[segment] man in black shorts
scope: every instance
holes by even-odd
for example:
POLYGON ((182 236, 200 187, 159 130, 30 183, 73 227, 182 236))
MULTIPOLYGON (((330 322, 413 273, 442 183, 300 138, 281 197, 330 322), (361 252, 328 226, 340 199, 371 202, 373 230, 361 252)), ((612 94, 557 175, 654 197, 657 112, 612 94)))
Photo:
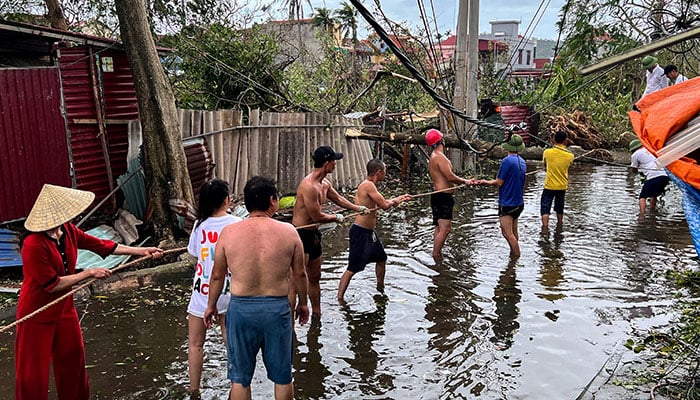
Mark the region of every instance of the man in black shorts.
MULTIPOLYGON (((375 231, 377 221, 376 210, 364 215, 356 216, 355 222, 350 229, 349 235, 350 241, 348 267, 341 278, 338 291, 338 301, 342 303, 344 299, 344 294, 353 276, 364 269, 369 262, 376 262, 375 270, 377 281, 377 289, 382 293, 384 289, 385 265, 387 257, 382 244, 375 231)), ((376 185, 386 177, 386 166, 380 159, 373 159, 367 163, 367 177, 358 187, 355 204, 366 207, 371 210, 378 208, 386 210, 404 201, 410 200, 411 196, 406 194, 387 200, 379 192, 376 185)))
POLYGON ((314 167, 311 173, 302 180, 297 189, 296 200, 293 212, 292 224, 297 227, 315 225, 311 227, 297 229, 304 247, 306 271, 308 282, 308 292, 314 316, 320 316, 321 312, 320 298, 321 256, 322 252, 321 241, 321 235, 316 224, 331 222, 343 222, 343 214, 327 214, 322 212, 321 206, 329 200, 344 208, 358 212, 365 213, 370 212, 366 207, 354 204, 339 194, 332 186, 326 176, 334 171, 336 166, 336 161, 343 158, 343 153, 336 153, 330 146, 321 146, 315 150, 313 155, 314 167))
POLYGON ((455 184, 473 185, 476 181, 472 179, 466 179, 456 176, 453 172, 452 165, 450 161, 444 153, 444 147, 443 134, 439 131, 435 129, 430 129, 426 134, 426 143, 433 148, 428 165, 430 175, 433 182, 433 189, 440 192, 431 194, 431 208, 433 216, 433 224, 436 226, 434 234, 434 242, 432 254, 434 259, 438 260, 442 258, 442 249, 449 233, 451 231, 454 202, 453 193, 455 184))

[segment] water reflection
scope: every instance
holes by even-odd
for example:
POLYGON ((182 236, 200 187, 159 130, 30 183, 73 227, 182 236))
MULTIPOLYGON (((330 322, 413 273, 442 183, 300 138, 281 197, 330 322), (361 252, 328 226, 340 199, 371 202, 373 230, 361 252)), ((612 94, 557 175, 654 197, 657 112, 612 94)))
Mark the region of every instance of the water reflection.
MULTIPOLYGON (((321 319, 296 328, 294 359, 296 397, 300 399, 451 399, 501 400, 506 399, 574 399, 604 364, 618 341, 625 340, 638 329, 663 325, 677 290, 666 279, 666 270, 696 267, 697 259, 680 204, 680 194, 674 190, 668 191, 660 208, 643 221, 638 220, 637 185, 624 168, 576 165, 572 166, 563 228, 543 233, 538 209, 544 172, 529 175, 525 195, 525 208, 519 224, 522 255, 516 264, 508 264, 507 245, 501 236, 496 213, 497 192, 480 188, 469 188, 458 192, 453 228, 444 250, 445 260, 436 264, 430 255, 433 228, 427 201, 418 200, 381 216, 378 231, 388 252, 386 298, 376 297, 374 274, 359 274, 347 295, 349 306, 341 307, 336 300, 338 281, 347 265, 347 227, 339 227, 324 236, 324 261, 321 285, 324 314, 321 319)), ((94 399, 184 399, 187 380, 185 307, 191 276, 187 273, 171 287, 146 289, 104 300, 93 299, 84 315, 85 303, 79 304, 86 343, 86 355, 94 399)), ((210 334, 204 371, 202 398, 208 400, 227 398, 228 385, 220 335, 210 334)), ((0 336, 0 392, 14 392, 13 335, 0 336)), ((272 385, 267 379, 262 362, 258 362, 253 382, 253 399, 272 399, 272 385)), ((425 181, 396 191, 418 193, 432 190, 425 181)))
POLYGON ((340 372, 346 375, 349 381, 356 382, 363 395, 378 396, 386 393, 394 388, 393 377, 388 371, 378 370, 380 358, 386 356, 379 354, 375 348, 374 343, 384 337, 384 327, 386 319, 387 296, 378 294, 373 296, 375 311, 355 311, 346 303, 341 306, 342 313, 347 323, 348 337, 348 347, 354 356, 343 358, 350 368, 340 372))
POLYGON ((538 293, 538 296, 549 301, 554 301, 566 297, 562 287, 566 280, 565 280, 563 267, 566 260, 564 255, 560 248, 562 242, 564 238, 563 228, 563 224, 557 224, 553 234, 548 229, 544 228, 541 233, 538 243, 541 250, 541 256, 540 275, 538 280, 546 290, 544 293, 538 293))
POLYGON ((513 335, 520 325, 517 320, 519 314, 518 303, 520 302, 522 293, 517 284, 516 269, 517 261, 511 260, 501 274, 499 278, 498 283, 494 289, 494 298, 496 318, 493 322, 492 328, 494 335, 491 339, 499 350, 505 350, 511 347, 513 335))
POLYGON ((321 319, 317 316, 312 316, 305 338, 305 344, 297 339, 293 351, 293 364, 295 368, 294 372, 295 390, 297 397, 315 399, 322 398, 325 392, 324 379, 332 374, 324 364, 321 356, 323 346, 319 341, 322 331, 322 326, 321 319))

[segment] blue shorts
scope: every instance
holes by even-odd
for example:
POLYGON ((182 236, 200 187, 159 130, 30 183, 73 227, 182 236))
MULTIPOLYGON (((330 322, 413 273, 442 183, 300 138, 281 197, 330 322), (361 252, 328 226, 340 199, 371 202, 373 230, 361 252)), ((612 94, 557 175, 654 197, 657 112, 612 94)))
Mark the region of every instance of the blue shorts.
POLYGON ((347 270, 352 272, 357 273, 365 269, 366 264, 373 262, 384 262, 388 259, 381 242, 374 231, 363 227, 354 223, 349 230, 349 249, 348 266, 347 270))
POLYGON ((270 296, 231 296, 226 318, 227 353, 228 359, 228 378, 231 382, 240 384, 244 387, 250 387, 255 368, 257 352, 262 349, 262 356, 267 372, 268 378, 276 384, 284 385, 292 382, 292 331, 291 310, 287 296, 274 297, 270 296))
POLYGON ((645 198, 657 197, 663 194, 667 185, 669 182, 669 176, 658 176, 658 177, 645 181, 639 196, 640 199, 645 198))
POLYGON ((554 211, 559 214, 563 214, 564 211, 565 197, 566 190, 560 190, 544 189, 542 193, 541 200, 541 204, 540 215, 549 215, 552 205, 554 201, 554 211))

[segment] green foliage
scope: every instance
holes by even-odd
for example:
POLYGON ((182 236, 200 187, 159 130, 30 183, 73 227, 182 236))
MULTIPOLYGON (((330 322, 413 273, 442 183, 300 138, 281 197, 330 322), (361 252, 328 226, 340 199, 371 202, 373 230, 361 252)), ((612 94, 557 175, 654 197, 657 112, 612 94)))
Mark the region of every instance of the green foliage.
POLYGON ((279 51, 273 38, 255 27, 244 32, 217 23, 204 28, 188 27, 178 34, 165 38, 162 44, 176 50, 170 57, 171 81, 179 107, 211 110, 250 107, 272 108, 277 104, 286 102, 284 96, 280 94, 279 83, 282 77, 281 69, 275 65, 275 57, 279 51))

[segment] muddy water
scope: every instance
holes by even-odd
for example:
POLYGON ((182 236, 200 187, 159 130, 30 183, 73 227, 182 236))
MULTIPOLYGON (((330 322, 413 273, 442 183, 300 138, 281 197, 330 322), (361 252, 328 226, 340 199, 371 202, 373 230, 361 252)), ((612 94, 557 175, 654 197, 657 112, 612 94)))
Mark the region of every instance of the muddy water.
MULTIPOLYGON (((325 234, 322 291, 324 313, 321 319, 297 328, 294 355, 296 398, 309 399, 575 399, 613 353, 624 352, 623 342, 634 333, 664 325, 672 315, 668 315, 675 291, 664 275, 668 269, 677 270, 698 265, 680 206, 680 194, 674 189, 668 191, 656 213, 641 221, 636 214, 639 183, 622 168, 584 165, 573 167, 563 229, 556 229, 554 217, 549 232, 542 232, 539 216, 539 198, 545 174, 541 171, 528 176, 525 210, 520 220, 521 259, 509 263, 507 244, 500 234, 496 212, 496 191, 490 188, 466 189, 457 196, 458 208, 443 262, 437 263, 431 258, 432 230, 428 199, 424 197, 413 204, 382 215, 378 230, 388 252, 386 296, 377 295, 373 267, 355 276, 346 295, 347 305, 339 306, 335 300, 338 281, 347 261, 347 226, 325 234)), ((139 290, 126 297, 91 300, 80 304, 94 399, 184 399, 187 380, 185 303, 189 276, 179 284, 164 288, 139 290)), ((218 399, 227 397, 225 354, 220 337, 215 332, 207 345, 202 399, 218 399)), ((13 389, 12 342, 8 334, 0 338, 0 391, 10 394, 13 389)), ((272 399, 272 387, 260 362, 253 381, 253 398, 272 399)), ((424 183, 404 188, 410 194, 430 191, 424 183)))

